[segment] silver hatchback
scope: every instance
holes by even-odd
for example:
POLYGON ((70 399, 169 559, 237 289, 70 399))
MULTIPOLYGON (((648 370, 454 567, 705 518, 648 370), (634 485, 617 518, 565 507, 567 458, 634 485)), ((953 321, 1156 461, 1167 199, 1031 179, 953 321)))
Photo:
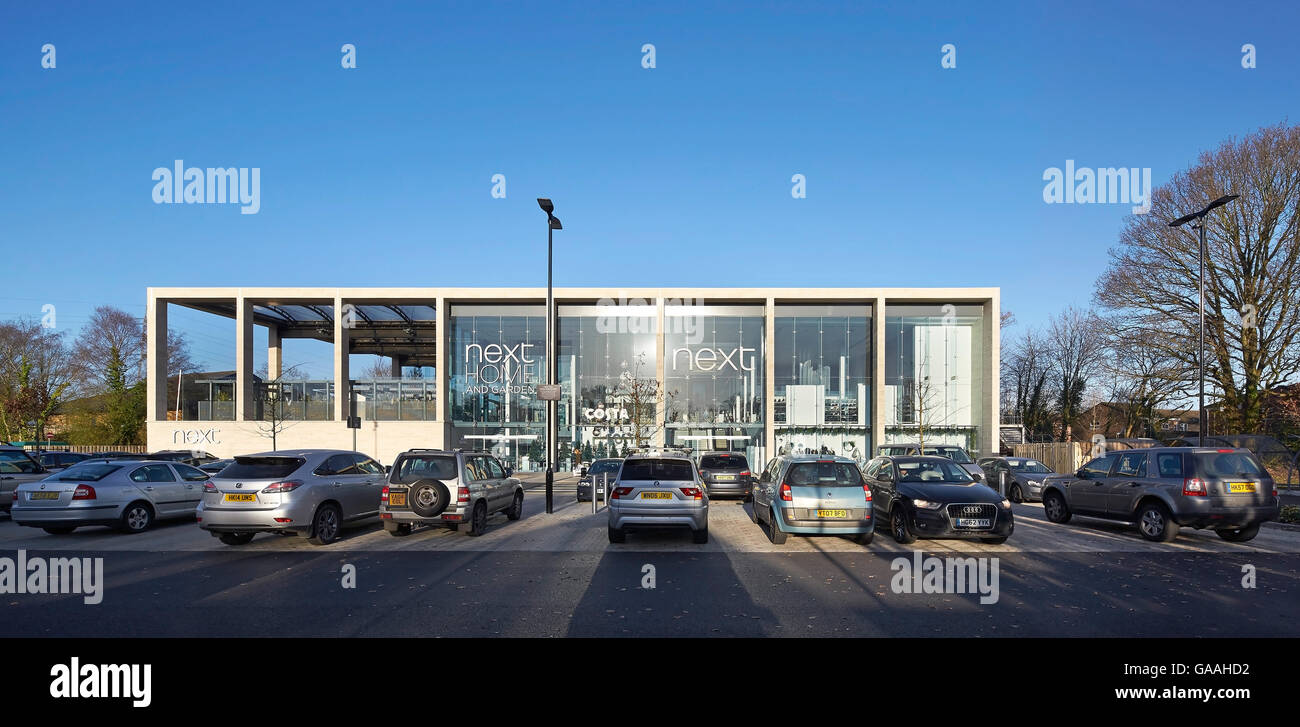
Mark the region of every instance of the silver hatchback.
POLYGON ((345 527, 365 524, 378 519, 381 492, 384 486, 385 472, 379 464, 365 454, 343 450, 290 450, 239 456, 207 484, 198 512, 200 526, 228 545, 246 545, 257 533, 268 532, 303 535, 319 546, 335 541, 345 527))
POLYGON ((49 534, 67 534, 81 526, 102 525, 114 527, 128 533, 138 533, 149 529, 158 519, 194 517, 203 488, 208 482, 208 474, 182 463, 141 460, 94 460, 77 464, 38 481, 20 485, 15 491, 11 516, 18 525, 43 528, 49 534))
POLYGON ((631 455, 625 459, 611 488, 608 510, 608 537, 610 543, 624 543, 627 529, 670 527, 682 527, 691 529, 694 544, 708 543, 708 495, 692 460, 684 455, 662 452, 631 455))

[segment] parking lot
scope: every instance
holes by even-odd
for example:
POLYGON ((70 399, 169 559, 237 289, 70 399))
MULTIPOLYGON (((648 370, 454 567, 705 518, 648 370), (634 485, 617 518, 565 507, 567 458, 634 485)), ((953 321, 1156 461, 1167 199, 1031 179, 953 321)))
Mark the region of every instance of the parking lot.
MULTIPOLYGON (((33 549, 68 549, 90 551, 187 551, 291 552, 308 551, 502 551, 603 553, 607 551, 784 553, 859 552, 864 548, 843 537, 792 537, 782 546, 770 544, 764 530, 750 520, 750 505, 734 500, 711 500, 709 544, 695 546, 683 531, 645 531, 632 534, 625 545, 608 544, 604 509, 593 515, 591 502, 576 503, 573 479, 567 476, 555 483, 554 514, 545 515, 544 484, 529 481, 522 520, 509 523, 502 514, 492 516, 488 531, 477 539, 443 528, 420 528, 407 537, 391 537, 374 524, 346 531, 339 541, 327 546, 313 546, 303 538, 260 534, 249 545, 228 547, 198 528, 192 520, 159 523, 149 532, 131 537, 104 527, 86 527, 68 535, 49 535, 38 529, 19 527, 0 515, 0 550, 33 549)), ((987 553, 1122 552, 1169 553, 1300 553, 1300 528, 1264 527, 1253 541, 1239 544, 1225 542, 1212 532, 1184 528, 1175 542, 1167 544, 1144 541, 1132 525, 1084 517, 1062 526, 1046 521, 1041 503, 1015 504, 1016 533, 1003 545, 987 545, 975 540, 921 540, 914 546, 899 546, 883 529, 874 539, 868 550, 908 552, 914 549, 987 553)))

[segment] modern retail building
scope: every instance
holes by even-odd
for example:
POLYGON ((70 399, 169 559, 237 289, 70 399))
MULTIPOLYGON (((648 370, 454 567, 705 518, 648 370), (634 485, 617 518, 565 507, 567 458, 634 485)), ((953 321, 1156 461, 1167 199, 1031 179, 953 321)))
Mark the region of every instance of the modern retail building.
POLYGON ((149 288, 148 293, 149 449, 200 449, 222 457, 272 449, 307 447, 356 448, 388 464, 405 448, 487 448, 525 472, 542 467, 547 405, 536 397, 548 365, 555 365, 562 392, 556 416, 560 468, 570 468, 575 450, 590 456, 624 452, 637 437, 649 443, 744 451, 755 467, 780 452, 825 452, 866 459, 877 445, 915 439, 964 445, 974 455, 993 451, 998 433, 999 290, 995 288, 641 288, 637 289, 557 288, 557 360, 547 362, 545 288, 149 288), (235 320, 235 370, 223 376, 169 376, 165 351, 168 311, 178 305, 235 320), (284 371, 282 345, 298 337, 326 342, 333 347, 333 377, 304 380, 284 371), (378 355, 391 363, 388 377, 355 378, 353 356, 378 355), (265 370, 254 373, 254 330, 266 327, 265 370), (359 430, 347 427, 352 407, 361 420, 359 430))

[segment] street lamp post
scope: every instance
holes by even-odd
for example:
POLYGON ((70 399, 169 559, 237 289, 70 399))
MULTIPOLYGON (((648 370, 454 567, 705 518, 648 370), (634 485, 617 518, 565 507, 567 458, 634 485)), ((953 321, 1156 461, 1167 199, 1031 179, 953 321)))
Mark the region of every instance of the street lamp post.
POLYGON ((1200 324, 1198 354, 1199 384, 1198 423, 1198 439, 1203 446, 1207 433, 1207 422, 1205 406, 1205 259, 1207 250, 1205 222, 1204 218, 1214 209, 1237 199, 1240 195, 1225 195, 1215 200, 1198 212, 1190 213, 1170 223, 1169 227, 1179 227, 1188 222, 1195 221, 1193 228, 1199 230, 1199 318, 1200 324))
MULTIPOLYGON (((553 293, 552 247, 554 230, 563 229, 559 219, 553 215, 554 206, 549 198, 537 198, 538 205, 548 216, 548 264, 546 316, 546 376, 548 388, 556 383, 555 361, 555 313, 553 293)), ((553 494, 554 470, 556 455, 556 401, 547 399, 546 447, 546 513, 553 513, 553 494)))

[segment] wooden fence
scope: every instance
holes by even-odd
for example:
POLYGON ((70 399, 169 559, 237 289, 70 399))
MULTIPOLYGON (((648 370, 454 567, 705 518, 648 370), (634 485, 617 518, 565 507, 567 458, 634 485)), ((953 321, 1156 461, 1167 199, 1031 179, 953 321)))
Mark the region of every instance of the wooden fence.
POLYGON ((1050 442, 1046 443, 1034 443, 1016 444, 1011 446, 1014 456, 1035 459, 1043 463, 1057 473, 1073 473, 1091 458, 1092 446, 1090 442, 1050 442))

